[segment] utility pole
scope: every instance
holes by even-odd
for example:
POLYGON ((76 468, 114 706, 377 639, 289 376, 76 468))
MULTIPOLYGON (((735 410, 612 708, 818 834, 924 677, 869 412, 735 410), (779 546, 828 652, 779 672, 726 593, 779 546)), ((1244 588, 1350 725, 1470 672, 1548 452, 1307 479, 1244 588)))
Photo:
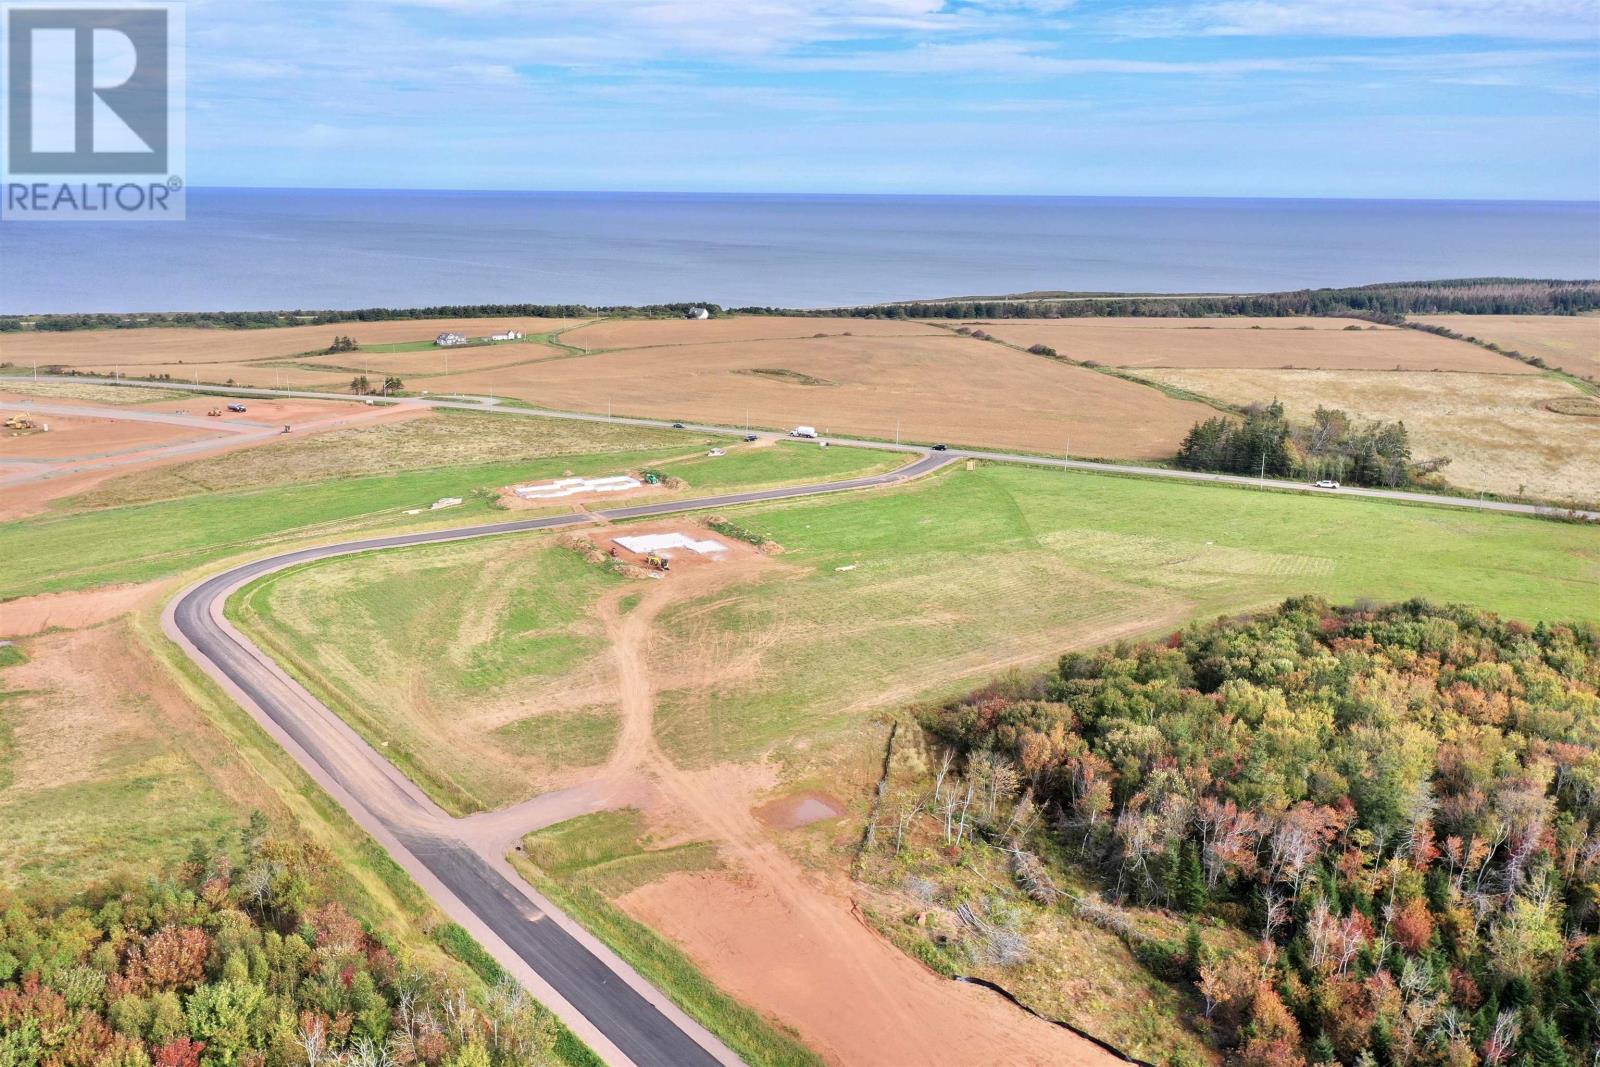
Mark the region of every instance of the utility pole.
POLYGON ((1261 460, 1261 467, 1260 480, 1264 485, 1265 477, 1265 453, 1263 452, 1261 460))

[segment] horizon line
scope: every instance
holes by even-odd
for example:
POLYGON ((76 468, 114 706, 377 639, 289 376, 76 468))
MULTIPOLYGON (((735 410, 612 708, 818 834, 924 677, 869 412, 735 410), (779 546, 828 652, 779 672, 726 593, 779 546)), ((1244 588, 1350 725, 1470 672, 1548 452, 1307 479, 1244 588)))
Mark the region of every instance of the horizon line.
POLYGON ((1352 196, 1175 194, 917 192, 866 192, 754 190, 582 189, 504 187, 283 185, 189 185, 189 192, 445 193, 573 196, 764 197, 852 199, 978 199, 1001 200, 1110 200, 1173 201, 1177 200, 1372 203, 1539 204, 1600 206, 1600 192, 1594 198, 1478 197, 1356 197, 1352 196))

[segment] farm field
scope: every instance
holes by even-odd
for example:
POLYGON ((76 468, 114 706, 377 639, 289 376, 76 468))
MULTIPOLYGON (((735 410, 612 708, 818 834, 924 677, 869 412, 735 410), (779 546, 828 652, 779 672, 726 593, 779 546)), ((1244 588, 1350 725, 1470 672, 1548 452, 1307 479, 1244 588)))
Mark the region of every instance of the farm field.
MULTIPOLYGON (((621 582, 538 535, 516 545, 426 547, 288 572, 252 594, 242 613, 315 686, 367 687, 353 699, 357 727, 400 748, 408 770, 448 805, 513 797, 552 767, 510 743, 506 723, 532 721, 542 745, 572 723, 571 766, 597 763, 607 735, 625 736, 641 714, 650 731, 638 765, 653 784, 648 824, 664 841, 711 841, 726 869, 630 876, 607 890, 608 903, 668 936, 717 985, 793 1027, 815 1048, 840 1049, 847 1040, 899 1040, 869 1009, 875 994, 801 945, 850 942, 850 887, 837 879, 871 789, 883 714, 921 698, 958 692, 1010 667, 1031 668, 1069 649, 1166 631, 1191 618, 1246 609, 1309 591, 1341 599, 1427 597, 1468 601, 1528 619, 1590 617, 1600 584, 1600 551, 1590 529, 1504 516, 985 465, 953 470, 893 492, 748 507, 729 517, 784 546, 782 555, 703 567, 653 583, 621 582), (851 818, 788 835, 758 822, 756 808, 798 788, 837 796, 851 818), (793 997, 758 965, 755 947, 789 935, 811 999, 793 997), (394 657, 419 640, 437 678, 404 669, 394 657), (616 673, 630 661, 646 680, 616 673), (1370 551, 1378 530, 1391 551, 1370 551)), ((1088 936, 1096 962, 1137 988, 1139 971, 1124 951, 1088 936)), ((898 973, 871 941, 848 950, 884 980, 898 973)), ((1073 1013, 1065 985, 1038 989, 1040 1002, 1073 1013)), ((1164 1038, 1141 1017, 1147 1052, 1164 1038)))
POLYGON ((1129 368, 1310 368, 1336 370, 1450 370, 1508 374, 1537 373, 1536 369, 1472 345, 1402 328, 1378 326, 1360 320, 1310 317, 1303 318, 1117 319, 1000 320, 965 324, 1023 348, 1043 343, 1069 359, 1129 368))
POLYGON ((1506 349, 1519 352, 1524 356, 1541 358, 1550 366, 1600 383, 1600 315, 1588 314, 1573 316, 1509 315, 1409 315, 1413 321, 1444 327, 1461 334, 1497 344, 1506 349))
POLYGON ((515 367, 489 375, 457 374, 428 380, 434 392, 499 393, 554 408, 780 428, 804 424, 832 433, 894 440, 897 422, 903 439, 1119 458, 1168 458, 1192 423, 1216 413, 1205 405, 1173 399, 1152 388, 946 332, 922 335, 838 336, 633 349, 515 367))
POLYGON ((808 339, 821 336, 886 337, 935 336, 942 332, 939 327, 910 320, 888 320, 833 317, 738 316, 705 320, 663 319, 614 319, 583 326, 563 335, 562 342, 592 350, 744 342, 783 339, 808 339))
POLYGON ((1140 375, 1237 405, 1279 398, 1292 419, 1308 420, 1318 405, 1342 409, 1360 420, 1403 420, 1411 435, 1413 454, 1419 459, 1448 455, 1452 461, 1442 474, 1453 486, 1513 496, 1523 495, 1560 502, 1600 501, 1600 417, 1578 413, 1594 405, 1572 384, 1547 375, 1453 374, 1291 370, 1183 370, 1145 369, 1140 375), (1569 414, 1559 408, 1562 400, 1576 405, 1569 414))
MULTIPOLYGON (((414 351, 376 352, 368 350, 299 358, 294 361, 296 370, 307 368, 327 369, 343 374, 362 373, 377 381, 388 374, 412 379, 451 372, 472 372, 537 360, 567 357, 565 350, 531 341, 521 341, 443 349, 432 345, 414 351)), ((428 385, 427 381, 419 381, 419 385, 428 385)))
POLYGON ((476 337, 513 329, 532 335, 559 330, 580 324, 583 320, 510 317, 459 319, 407 319, 254 329, 179 328, 173 327, 63 331, 25 331, 0 335, 0 360, 23 366, 54 364, 80 368, 141 367, 168 364, 221 364, 287 357, 326 349, 336 335, 350 335, 360 344, 388 344, 431 341, 441 332, 453 331, 476 337))

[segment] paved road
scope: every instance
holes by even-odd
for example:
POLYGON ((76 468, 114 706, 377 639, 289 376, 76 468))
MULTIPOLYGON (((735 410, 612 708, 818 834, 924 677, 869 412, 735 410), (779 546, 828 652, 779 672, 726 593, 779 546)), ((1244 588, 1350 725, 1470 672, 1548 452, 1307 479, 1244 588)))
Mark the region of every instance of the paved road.
MULTIPOLYGON (((234 628, 222 614, 230 594, 259 577, 308 561, 390 548, 580 525, 593 520, 581 513, 454 529, 390 536, 304 549, 241 565, 192 585, 170 603, 164 621, 168 634, 252 714, 298 762, 433 895, 444 911, 475 934, 496 957, 610 1062, 648 1067, 689 1067, 740 1062, 734 1054, 514 874, 502 852, 506 838, 472 833, 473 821, 451 818, 361 737, 234 628)), ((887 474, 834 482, 596 511, 600 519, 617 520, 887 486, 930 472, 951 461, 944 455, 930 454, 887 474)))
MULTIPOLYGON (((951 448, 946 454, 954 458, 970 458, 1083 471, 1258 487, 1284 491, 1379 499, 1537 516, 1575 516, 1600 522, 1600 512, 1566 509, 1476 498, 1393 490, 1348 487, 1337 490, 1318 490, 1304 482, 1080 460, 995 451, 951 448)), ((379 402, 417 404, 448 410, 490 411, 494 413, 655 428, 670 428, 676 424, 669 421, 519 407, 488 400, 455 400, 432 397, 379 402)), ((183 390, 233 396, 350 400, 350 395, 310 391, 183 384, 183 390)), ((828 435, 830 444, 921 454, 928 450, 925 444, 903 444, 828 435)), ((153 383, 104 378, 40 376, 40 380, 94 383, 148 388, 161 386, 153 383)), ((702 424, 686 424, 687 431, 732 436, 746 433, 742 429, 702 424)), ((761 437, 783 436, 762 431, 761 437)))

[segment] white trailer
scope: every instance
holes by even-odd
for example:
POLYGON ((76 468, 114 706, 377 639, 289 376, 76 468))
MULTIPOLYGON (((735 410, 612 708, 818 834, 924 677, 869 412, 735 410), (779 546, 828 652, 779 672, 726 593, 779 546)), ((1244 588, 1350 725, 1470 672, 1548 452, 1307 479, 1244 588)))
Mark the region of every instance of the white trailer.
POLYGON ((814 427, 802 425, 797 427, 791 431, 790 436, 797 438, 812 439, 816 439, 819 435, 814 427))

